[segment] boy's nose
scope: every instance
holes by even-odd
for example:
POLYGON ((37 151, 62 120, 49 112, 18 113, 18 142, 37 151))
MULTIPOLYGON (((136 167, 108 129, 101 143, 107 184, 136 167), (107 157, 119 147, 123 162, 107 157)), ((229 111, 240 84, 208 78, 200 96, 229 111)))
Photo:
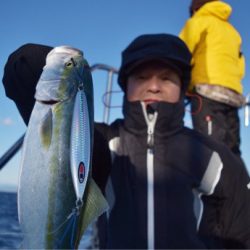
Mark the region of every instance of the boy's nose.
POLYGON ((148 91, 153 92, 159 92, 161 87, 161 85, 160 81, 156 78, 153 78, 149 80, 148 83, 148 91))

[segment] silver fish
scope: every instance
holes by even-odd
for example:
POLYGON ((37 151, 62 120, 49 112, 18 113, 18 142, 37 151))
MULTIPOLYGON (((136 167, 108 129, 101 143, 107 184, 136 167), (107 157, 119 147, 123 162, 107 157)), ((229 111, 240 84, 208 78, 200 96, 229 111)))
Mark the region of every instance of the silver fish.
POLYGON ((93 92, 92 79, 88 64, 80 50, 66 46, 55 47, 47 56, 46 63, 37 85, 35 97, 36 101, 28 126, 23 145, 18 191, 18 215, 23 237, 22 248, 27 249, 76 249, 87 226, 91 223, 100 215, 107 210, 107 203, 91 176, 91 167, 93 136, 93 92))

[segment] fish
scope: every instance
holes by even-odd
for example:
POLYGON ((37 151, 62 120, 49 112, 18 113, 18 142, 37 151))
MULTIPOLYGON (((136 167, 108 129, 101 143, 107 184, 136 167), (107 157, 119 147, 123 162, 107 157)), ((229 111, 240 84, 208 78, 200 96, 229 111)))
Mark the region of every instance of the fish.
POLYGON ((93 179, 91 173, 94 129, 93 84, 89 65, 81 50, 68 46, 57 46, 49 52, 46 58, 46 63, 37 84, 35 94, 35 104, 29 121, 22 148, 18 187, 18 217, 23 237, 22 249, 77 249, 81 238, 87 227, 108 209, 108 204, 101 191, 93 179))

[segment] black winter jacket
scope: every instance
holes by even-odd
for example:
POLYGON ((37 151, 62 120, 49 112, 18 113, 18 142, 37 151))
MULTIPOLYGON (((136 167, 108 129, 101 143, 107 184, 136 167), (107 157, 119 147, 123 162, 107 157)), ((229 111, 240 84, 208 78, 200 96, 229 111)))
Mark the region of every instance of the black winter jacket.
POLYGON ((117 120, 110 125, 96 124, 93 164, 93 177, 106 195, 110 205, 110 212, 99 221, 102 248, 118 249, 153 248, 177 249, 184 248, 250 248, 250 197, 249 186, 250 180, 245 167, 224 145, 217 143, 208 137, 184 127, 183 122, 184 111, 182 102, 176 104, 160 103, 146 111, 140 102, 131 103, 124 101, 124 120, 117 120), (149 116, 153 117, 150 123, 149 116))

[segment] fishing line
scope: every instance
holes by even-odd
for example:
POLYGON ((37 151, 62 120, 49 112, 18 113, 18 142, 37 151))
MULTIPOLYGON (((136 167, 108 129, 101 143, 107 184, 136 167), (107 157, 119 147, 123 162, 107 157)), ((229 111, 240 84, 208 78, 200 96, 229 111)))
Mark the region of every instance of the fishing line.
MULTIPOLYGON (((74 211, 78 209, 79 208, 75 208, 73 209, 72 210, 72 211, 66 218, 56 229, 52 231, 47 233, 46 235, 48 236, 50 235, 55 234, 74 216, 75 215, 77 215, 78 217, 79 213, 80 212, 74 211)), ((0 233, 0 235, 9 235, 11 234, 16 235, 19 233, 0 233)), ((21 235, 28 235, 28 233, 24 233, 20 232, 21 235)))
POLYGON ((73 223, 72 230, 73 228, 71 235, 71 242, 70 240, 71 244, 70 244, 72 249, 74 249, 74 242, 73 241, 75 237, 74 237, 76 225, 76 219, 78 215, 75 215, 73 219, 73 223))
MULTIPOLYGON (((74 72, 75 70, 76 74, 80 81, 79 80, 79 85, 78 89, 80 90, 84 90, 84 83, 83 83, 81 75, 76 66, 77 66, 77 64, 74 59, 75 58, 72 58, 70 59, 74 67, 74 72)), ((85 67, 85 64, 83 68, 83 69, 87 69, 85 68, 89 69, 90 68, 85 67)))
POLYGON ((70 220, 70 218, 74 215, 71 213, 66 219, 66 220, 61 223, 56 229, 52 231, 47 233, 47 235, 51 235, 54 234, 60 230, 66 222, 70 220))
POLYGON ((71 248, 74 249, 74 242, 73 244, 75 230, 76 220, 79 215, 79 208, 77 207, 73 209, 71 214, 68 216, 66 221, 65 222, 69 220, 70 220, 70 221, 64 231, 61 237, 58 241, 57 245, 59 248, 65 238, 67 234, 70 230, 72 227, 73 229, 71 233, 70 241, 71 245, 71 248))

